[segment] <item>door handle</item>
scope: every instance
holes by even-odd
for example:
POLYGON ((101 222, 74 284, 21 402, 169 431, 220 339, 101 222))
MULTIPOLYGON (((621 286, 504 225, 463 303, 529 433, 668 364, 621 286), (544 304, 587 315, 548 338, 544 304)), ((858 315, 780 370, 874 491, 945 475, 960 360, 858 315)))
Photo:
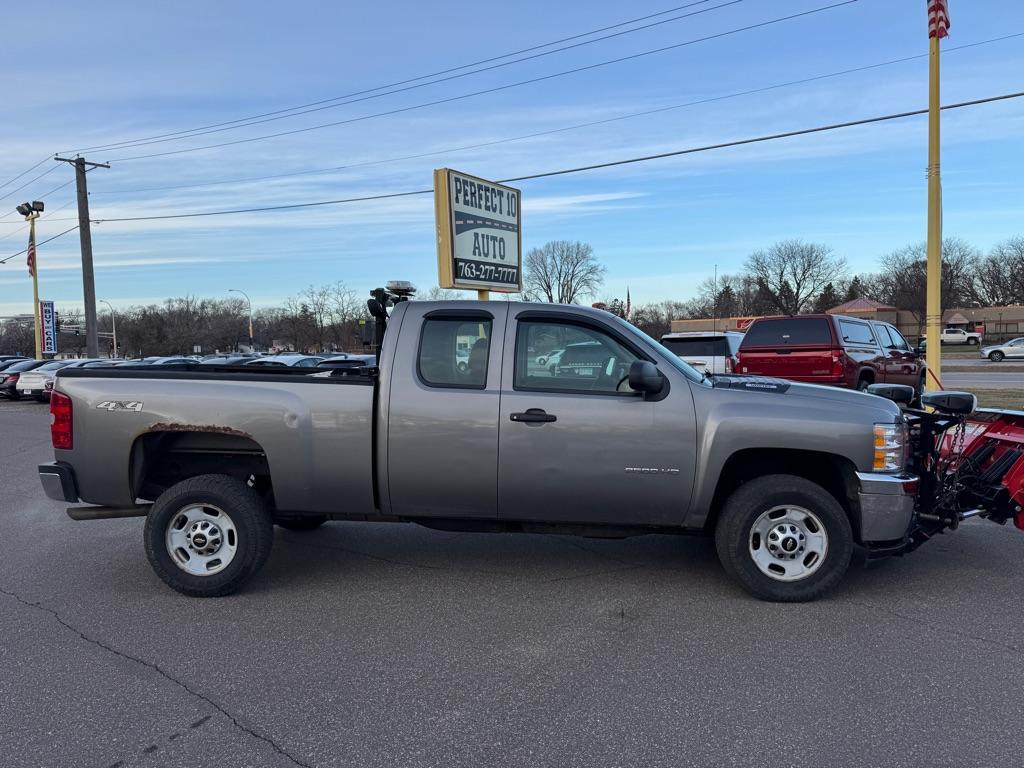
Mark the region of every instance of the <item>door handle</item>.
POLYGON ((555 422, 557 419, 556 415, 546 413, 543 409, 537 408, 529 408, 525 412, 513 413, 510 414, 510 420, 514 422, 537 423, 555 422))

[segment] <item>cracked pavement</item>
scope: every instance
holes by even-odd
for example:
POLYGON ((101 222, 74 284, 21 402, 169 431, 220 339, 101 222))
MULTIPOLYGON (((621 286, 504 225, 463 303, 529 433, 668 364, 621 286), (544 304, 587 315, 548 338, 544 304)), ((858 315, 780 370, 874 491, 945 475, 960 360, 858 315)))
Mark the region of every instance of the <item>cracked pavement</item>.
POLYGON ((4 765, 31 766, 623 766, 1019 766, 1024 747, 1024 614, 1024 533, 975 520, 908 556, 854 570, 834 595, 811 605, 772 605, 751 600, 724 578, 708 541, 662 535, 610 542, 553 536, 452 534, 406 525, 333 523, 314 533, 278 532, 269 566, 241 594, 220 600, 191 600, 169 590, 151 572, 142 549, 142 519, 74 522, 41 493, 34 466, 49 459, 46 407, 0 401, 0 747, 4 765))

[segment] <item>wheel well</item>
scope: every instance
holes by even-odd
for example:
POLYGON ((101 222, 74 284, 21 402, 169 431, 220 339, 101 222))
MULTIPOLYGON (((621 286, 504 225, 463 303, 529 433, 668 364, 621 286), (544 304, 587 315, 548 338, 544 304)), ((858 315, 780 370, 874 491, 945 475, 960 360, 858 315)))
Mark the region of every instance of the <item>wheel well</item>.
POLYGON ((727 461, 719 477, 709 514, 705 526, 706 532, 713 533, 719 513, 729 495, 745 483, 762 476, 776 474, 787 474, 802 477, 823 487, 837 500, 848 514, 855 537, 859 539, 859 515, 855 514, 857 485, 854 464, 844 457, 828 453, 790 449, 746 449, 734 453, 727 461))
POLYGON ((874 371, 869 368, 865 368, 860 371, 858 375, 858 381, 867 379, 873 383, 875 378, 874 371))
POLYGON ((141 436, 134 443, 131 454, 130 471, 131 486, 134 497, 153 501, 169 487, 187 478, 207 474, 227 475, 248 483, 272 505, 273 495, 268 461, 262 446, 247 436, 212 432, 177 430, 151 432, 141 436))

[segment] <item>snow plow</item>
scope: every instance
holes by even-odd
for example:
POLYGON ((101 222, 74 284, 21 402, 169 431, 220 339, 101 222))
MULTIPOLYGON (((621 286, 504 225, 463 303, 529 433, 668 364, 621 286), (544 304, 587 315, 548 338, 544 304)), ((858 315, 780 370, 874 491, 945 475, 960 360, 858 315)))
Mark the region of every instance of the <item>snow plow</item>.
POLYGON ((898 385, 873 385, 868 391, 901 404, 909 433, 910 456, 908 466, 920 481, 914 521, 907 539, 898 549, 903 552, 910 551, 940 533, 957 528, 962 521, 974 517, 981 517, 1001 525, 1011 522, 1024 532, 1024 411, 977 409, 977 398, 971 393, 947 391, 927 393, 921 396, 921 408, 910 407, 915 394, 911 388, 898 385))

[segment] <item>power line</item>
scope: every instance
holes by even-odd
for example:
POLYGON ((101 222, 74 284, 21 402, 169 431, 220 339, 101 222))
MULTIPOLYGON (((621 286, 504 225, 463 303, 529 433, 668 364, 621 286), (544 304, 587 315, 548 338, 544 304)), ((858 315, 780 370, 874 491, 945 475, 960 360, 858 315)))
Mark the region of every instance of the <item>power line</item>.
POLYGON ((0 185, 0 189, 7 186, 17 180, 26 175, 50 159, 50 156, 47 156, 26 170, 0 185))
MULTIPOLYGON (((92 195, 109 195, 128 194, 185 189, 269 180, 326 173, 363 167, 423 158, 482 148, 586 128, 659 113, 756 94, 912 61, 928 57, 928 52, 803 78, 652 109, 510 137, 451 148, 329 167, 251 177, 144 188, 97 191, 92 195)), ((944 49, 948 53, 1024 36, 1024 31, 999 37, 944 49)))
MULTIPOLYGON (((65 209, 76 202, 76 200, 72 200, 59 207, 50 211, 39 220, 42 221, 63 221, 68 219, 53 219, 48 217, 51 215, 65 209)), ((21 224, 19 228, 1 237, 0 236, 0 241, 8 239, 21 232, 29 228, 29 224, 21 224)))
MULTIPOLYGON (((692 2, 650 14, 574 35, 500 55, 487 58, 431 73, 410 78, 371 88, 291 107, 232 120, 169 133, 84 148, 76 151, 90 151, 112 149, 175 137, 181 137, 201 131, 209 132, 208 129, 217 129, 242 123, 251 124, 247 121, 282 115, 286 117, 296 116, 288 113, 304 114, 301 110, 368 94, 378 91, 402 86, 422 80, 437 77, 473 67, 494 62, 556 45, 654 18, 707 3, 712 0, 697 0, 692 2)), ((627 34, 680 19, 693 14, 687 14, 618 33, 618 35, 627 34)), ((578 44, 584 45, 606 39, 612 36, 608 36, 578 44)), ((564 48, 538 55, 542 56, 568 49, 564 48)), ((724 5, 730 5, 743 0, 735 0, 724 5)), ((475 74, 471 72, 460 76, 475 74)))
MULTIPOLYGON (((34 199, 41 199, 45 201, 46 197, 75 182, 74 177, 72 179, 61 184, 40 195, 34 195, 34 199)), ((16 212, 12 212, 4 217, 4 219, 0 219, 0 224, 15 224, 19 222, 4 220, 18 215, 16 212)), ((56 168, 60 166, 53 166, 56 168)))
POLYGON ((53 172, 58 167, 54 166, 33 178, 29 181, 14 189, 0 196, 0 200, 5 200, 11 197, 21 190, 42 178, 53 172))
POLYGON ((110 162, 123 162, 181 154, 236 145, 308 132, 421 109, 506 90, 640 58, 780 23, 853 4, 859 0, 843 0, 832 4, 690 40, 563 71, 490 88, 377 113, 275 133, 201 146, 148 154, 115 158, 110 162))
MULTIPOLYGON (((928 109, 914 110, 760 136, 594 164, 519 176, 497 180, 502 183, 539 179, 667 158, 753 144, 883 122, 926 114, 928 109)), ((261 207, 147 216, 95 219, 93 223, 105 223, 162 220, 277 211, 411 196, 433 193, 433 188, 332 200, 261 207)), ((988 97, 941 106, 941 110, 950 110, 1023 97, 1024 91, 988 97)))
MULTIPOLYGON (((36 243, 37 248, 40 246, 50 242, 79 228, 77 225, 74 226, 40 242, 36 243)), ((3 264, 16 257, 26 253, 27 248, 2 259, 0 259, 0 264, 3 264)))

